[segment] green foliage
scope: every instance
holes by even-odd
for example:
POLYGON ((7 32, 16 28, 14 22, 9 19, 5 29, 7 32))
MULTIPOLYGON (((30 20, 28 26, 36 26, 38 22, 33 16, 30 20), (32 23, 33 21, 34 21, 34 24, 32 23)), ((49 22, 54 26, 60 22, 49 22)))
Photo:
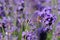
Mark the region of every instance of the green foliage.
POLYGON ((48 33, 47 38, 46 40, 51 40, 52 38, 52 31, 48 33))

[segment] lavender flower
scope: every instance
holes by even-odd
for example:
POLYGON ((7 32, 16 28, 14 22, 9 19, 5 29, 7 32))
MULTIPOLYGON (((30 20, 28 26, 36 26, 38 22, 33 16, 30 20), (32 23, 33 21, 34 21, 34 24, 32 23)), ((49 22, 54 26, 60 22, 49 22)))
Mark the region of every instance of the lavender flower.
POLYGON ((9 27, 11 28, 5 28, 5 31, 11 33, 13 33, 17 28, 13 26, 9 27))
POLYGON ((23 37, 23 38, 26 37, 25 39, 28 40, 37 40, 37 36, 36 33, 35 33, 31 31, 29 32, 24 32, 23 37))
POLYGON ((3 38, 3 36, 1 32, 0 34, 0 40, 4 39, 3 38))

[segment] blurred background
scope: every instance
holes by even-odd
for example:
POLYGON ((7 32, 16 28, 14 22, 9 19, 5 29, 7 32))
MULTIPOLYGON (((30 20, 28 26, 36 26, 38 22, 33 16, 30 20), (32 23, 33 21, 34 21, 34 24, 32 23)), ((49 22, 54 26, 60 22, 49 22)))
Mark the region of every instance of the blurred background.
POLYGON ((0 40, 60 40, 60 0, 0 0, 0 40))

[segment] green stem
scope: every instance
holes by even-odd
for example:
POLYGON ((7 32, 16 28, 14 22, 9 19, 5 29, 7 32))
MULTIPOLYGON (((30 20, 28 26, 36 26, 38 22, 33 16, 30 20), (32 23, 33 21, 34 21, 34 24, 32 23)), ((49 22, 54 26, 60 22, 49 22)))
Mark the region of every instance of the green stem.
POLYGON ((2 26, 3 35, 4 34, 4 30, 2 26))
POLYGON ((18 40, 21 40, 22 38, 22 27, 21 29, 18 36, 18 40))
POLYGON ((4 28, 2 26, 2 32, 4 36, 5 31, 4 33, 4 28))

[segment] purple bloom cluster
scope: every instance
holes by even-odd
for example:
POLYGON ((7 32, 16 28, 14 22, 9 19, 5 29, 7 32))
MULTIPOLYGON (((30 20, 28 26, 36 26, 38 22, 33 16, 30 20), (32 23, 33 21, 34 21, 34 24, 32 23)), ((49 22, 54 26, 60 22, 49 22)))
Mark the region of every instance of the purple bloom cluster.
MULTIPOLYGON (((38 10, 34 12, 34 18, 32 19, 37 18, 39 15, 41 19, 39 20, 42 24, 43 22, 43 25, 47 26, 51 26, 51 25, 55 23, 53 22, 55 22, 57 18, 56 15, 55 15, 51 13, 52 11, 52 9, 50 8, 44 8, 42 11, 38 10)), ((35 20, 36 20, 37 19, 35 19, 35 20)))
POLYGON ((22 38, 23 36, 22 40, 25 38, 27 40, 38 40, 37 35, 36 36, 35 32, 30 31, 28 32, 23 32, 22 38))

